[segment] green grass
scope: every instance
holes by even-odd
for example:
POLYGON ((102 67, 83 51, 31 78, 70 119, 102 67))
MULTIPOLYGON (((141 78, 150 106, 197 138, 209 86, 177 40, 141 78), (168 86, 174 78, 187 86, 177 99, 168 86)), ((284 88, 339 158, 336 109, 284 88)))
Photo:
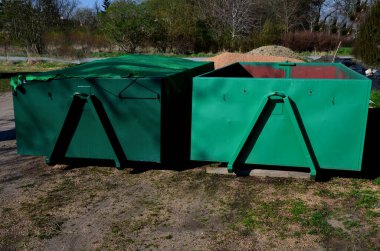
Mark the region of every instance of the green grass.
POLYGON ((316 192, 316 196, 317 195, 321 197, 328 198, 336 198, 336 195, 334 194, 335 193, 327 189, 321 188, 323 189, 321 189, 316 192))
POLYGON ((325 204, 321 205, 311 206, 306 205, 304 201, 298 200, 278 200, 266 202, 267 201, 258 201, 256 200, 254 204, 246 205, 241 204, 239 219, 237 223, 232 225, 232 228, 239 231, 241 235, 246 236, 250 234, 254 231, 258 231, 264 233, 274 231, 278 236, 278 237, 283 239, 288 237, 297 236, 301 233, 307 233, 311 235, 317 235, 324 239, 330 238, 332 236, 341 236, 342 229, 333 227, 328 221, 333 215, 332 210, 325 204), (292 229, 298 229, 293 231, 292 229))
POLYGON ((10 78, 11 76, 16 75, 19 73, 32 72, 40 72, 60 69, 63 68, 73 66, 70 64, 54 62, 38 62, 33 64, 29 64, 26 62, 17 62, 15 63, 3 62, 1 63, 0 64, 0 92, 5 92, 10 91, 10 85, 9 87, 10 78))
POLYGON ((22 62, 17 62, 13 63, 5 62, 0 63, 0 74, 3 73, 8 73, 29 72, 40 72, 59 69, 71 66, 72 64, 63 63, 57 62, 48 62, 42 61, 44 62, 29 63, 24 61, 22 62))
POLYGON ((356 206, 360 208, 371 209, 377 207, 379 200, 377 193, 378 192, 376 192, 369 190, 357 190, 355 189, 351 191, 350 196, 351 196, 356 199, 356 206))
MULTIPOLYGON (((0 216, 4 219, 0 224, 0 230, 16 225, 16 230, 24 226, 16 222, 27 220, 26 234, 17 239, 0 240, 4 243, 15 243, 20 246, 21 240, 30 245, 36 242, 45 243, 47 239, 73 230, 71 223, 84 223, 76 218, 85 212, 86 217, 95 217, 106 222, 101 230, 103 235, 99 239, 100 250, 133 249, 148 246, 154 249, 165 249, 167 244, 181 241, 181 230, 186 233, 205 232, 198 240, 215 243, 215 249, 234 249, 227 244, 232 240, 253 242, 260 238, 265 239, 272 243, 288 241, 293 245, 306 246, 316 244, 326 249, 356 249, 375 250, 379 243, 378 211, 379 199, 378 180, 338 178, 324 182, 314 182, 294 179, 235 177, 205 174, 204 170, 178 172, 153 170, 138 174, 130 174, 129 169, 117 172, 110 168, 100 168, 93 167, 61 171, 52 170, 57 176, 48 176, 39 182, 28 182, 17 185, 24 196, 20 203, 0 208, 0 216), (109 211, 109 214, 95 215, 100 210, 109 211), (24 194, 35 195, 29 197, 24 194)), ((263 247, 267 249, 282 248, 277 245, 263 247)), ((92 220, 87 223, 87 227, 93 227, 92 220)), ((31 249, 29 245, 25 249, 31 249)))
POLYGON ((341 56, 352 56, 352 54, 353 48, 351 47, 342 47, 338 50, 338 54, 336 55, 341 56))
MULTIPOLYGON (((336 51, 337 50, 334 50, 330 51, 304 51, 299 53, 299 55, 304 57, 309 56, 319 56, 334 55, 336 51)), ((341 47, 338 51, 337 56, 352 56, 352 47, 341 47)))
POLYGON ((290 210, 291 213, 293 218, 299 220, 303 214, 304 215, 308 210, 308 208, 303 201, 296 201, 292 203, 290 210))
POLYGON ((360 222, 357 220, 345 220, 343 223, 346 228, 351 229, 360 227, 360 222))
POLYGON ((373 102, 371 106, 375 108, 380 108, 380 90, 372 90, 371 93, 370 100, 373 102))
POLYGON ((376 178, 373 182, 374 184, 380 187, 380 177, 376 178))

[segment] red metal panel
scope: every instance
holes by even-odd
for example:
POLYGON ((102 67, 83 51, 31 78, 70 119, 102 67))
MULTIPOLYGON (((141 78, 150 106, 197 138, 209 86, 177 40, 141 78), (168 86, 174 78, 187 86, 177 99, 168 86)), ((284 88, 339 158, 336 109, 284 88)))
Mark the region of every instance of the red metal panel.
POLYGON ((260 78, 285 78, 285 71, 282 69, 276 69, 271 66, 257 66, 247 65, 243 65, 243 66, 253 77, 260 78))
POLYGON ((290 77, 293 78, 316 79, 347 79, 347 77, 345 73, 334 66, 295 66, 291 68, 291 72, 290 77))

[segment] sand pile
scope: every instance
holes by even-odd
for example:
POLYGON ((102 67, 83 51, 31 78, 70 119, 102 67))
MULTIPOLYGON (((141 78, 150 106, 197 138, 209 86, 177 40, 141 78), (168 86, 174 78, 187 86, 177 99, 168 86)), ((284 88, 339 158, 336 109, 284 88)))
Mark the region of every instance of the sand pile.
POLYGON ((215 68, 217 69, 236 62, 287 62, 285 61, 292 62, 304 62, 301 60, 289 57, 274 56, 256 55, 237 53, 231 53, 227 52, 221 54, 214 57, 209 58, 207 61, 213 61, 215 64, 215 68))
POLYGON ((281 46, 273 45, 269 45, 271 46, 266 46, 260 47, 249 52, 248 53, 248 54, 257 55, 272 56, 276 56, 292 58, 299 58, 299 55, 295 52, 288 48, 281 46))

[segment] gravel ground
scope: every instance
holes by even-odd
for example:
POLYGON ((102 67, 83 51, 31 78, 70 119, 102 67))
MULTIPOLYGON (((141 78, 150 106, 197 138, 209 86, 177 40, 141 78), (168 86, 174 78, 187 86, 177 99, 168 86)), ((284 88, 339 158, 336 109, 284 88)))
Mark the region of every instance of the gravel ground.
POLYGON ((265 46, 257 48, 247 53, 250 54, 254 55, 271 56, 283 57, 299 59, 299 55, 295 52, 288 48, 281 46, 275 45, 271 45, 269 46, 265 46))

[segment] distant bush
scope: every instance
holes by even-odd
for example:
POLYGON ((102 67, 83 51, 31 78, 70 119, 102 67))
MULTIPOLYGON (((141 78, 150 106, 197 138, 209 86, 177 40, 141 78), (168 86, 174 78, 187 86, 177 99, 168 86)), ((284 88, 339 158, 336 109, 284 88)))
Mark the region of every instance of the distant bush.
POLYGON ((340 41, 344 44, 350 44, 349 38, 336 35, 320 32, 303 32, 297 32, 284 35, 283 44, 288 47, 295 51, 301 52, 304 51, 311 51, 315 50, 320 51, 330 51, 336 49, 340 41))
POLYGON ((376 2, 373 7, 372 7, 368 16, 362 24, 359 29, 359 33, 354 45, 353 53, 356 57, 360 59, 365 63, 370 65, 379 66, 380 64, 380 17, 379 19, 380 13, 380 2, 376 2))
POLYGON ((280 41, 281 43, 281 34, 283 34, 283 27, 279 24, 273 22, 269 20, 266 20, 261 31, 255 36, 255 47, 258 47, 273 44, 279 44, 280 41))
POLYGON ((87 30, 73 29, 72 30, 58 31, 49 32, 44 35, 43 40, 46 47, 46 53, 51 56, 58 57, 70 57, 72 58, 85 57, 89 55, 94 51, 98 51, 104 48, 109 47, 109 43, 102 34, 93 33, 87 30))

